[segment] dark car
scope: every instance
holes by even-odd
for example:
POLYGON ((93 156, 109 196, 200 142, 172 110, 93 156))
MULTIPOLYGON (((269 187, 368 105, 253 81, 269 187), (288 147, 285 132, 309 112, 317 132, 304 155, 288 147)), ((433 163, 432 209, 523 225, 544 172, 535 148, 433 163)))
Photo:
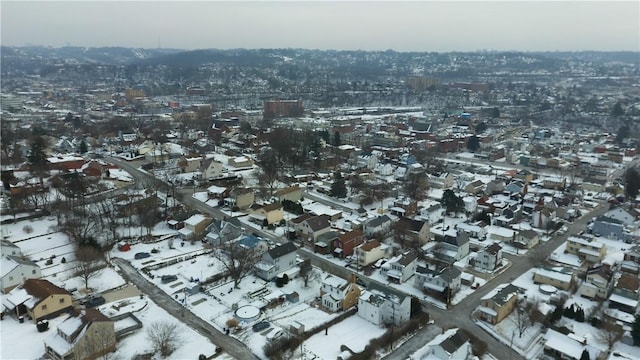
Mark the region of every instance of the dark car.
POLYGON ((140 253, 136 253, 134 256, 135 259, 142 259, 147 258, 151 256, 149 253, 145 252, 138 252, 140 253))
POLYGON ((167 283, 172 282, 177 280, 179 278, 175 275, 163 275, 161 278, 161 282, 163 283, 167 283))
POLYGON ((95 296, 93 296, 86 299, 84 305, 89 308, 99 306, 105 303, 106 301, 104 297, 99 295, 95 296))
POLYGON ((253 325, 253 327, 252 327, 254 332, 258 332, 266 329, 270 327, 270 323, 266 321, 262 321, 253 325))

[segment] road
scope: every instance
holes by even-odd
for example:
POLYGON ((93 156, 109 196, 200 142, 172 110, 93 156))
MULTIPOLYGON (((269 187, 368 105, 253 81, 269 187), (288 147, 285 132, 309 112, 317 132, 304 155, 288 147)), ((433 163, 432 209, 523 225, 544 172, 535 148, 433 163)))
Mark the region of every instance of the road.
POLYGON ((234 338, 224 334, 208 323, 178 303, 170 296, 146 279, 134 268, 125 260, 119 258, 115 258, 111 261, 120 268, 122 276, 128 281, 134 284, 155 303, 177 319, 190 327, 202 335, 208 338, 211 342, 220 347, 236 359, 258 359, 245 344, 234 338))
MULTIPOLYGON (((500 359, 523 359, 523 357, 480 328, 472 319, 472 314, 480 304, 482 298, 497 286, 501 284, 509 283, 536 265, 539 259, 545 259, 570 236, 584 230, 588 221, 608 211, 608 204, 601 204, 573 223, 567 225, 568 230, 564 235, 552 237, 549 241, 539 244, 537 248, 524 256, 505 255, 512 263, 511 267, 486 283, 459 303, 447 310, 443 310, 423 301, 423 306, 429 313, 432 319, 442 328, 458 327, 472 333, 481 341, 485 342, 493 355, 500 359)), ((342 276, 345 271, 352 272, 354 271, 336 264, 316 254, 300 250, 299 256, 312 259, 312 263, 326 271, 342 276)), ((184 195, 181 200, 187 205, 218 218, 223 218, 227 215, 218 209, 209 206, 189 196, 189 190, 181 190, 184 195)), ((391 359, 406 359, 407 354, 423 345, 421 341, 409 341, 384 358, 391 359)), ((124 161, 113 161, 137 179, 140 178, 148 181, 153 175, 142 172, 124 161)), ((351 210, 339 204, 328 202, 320 197, 315 197, 305 194, 317 201, 347 211, 351 210)), ((415 335, 420 339, 427 339, 430 327, 425 327, 415 335)), ((263 237, 274 239, 273 235, 259 230, 254 230, 263 237)), ((383 286, 387 285, 365 277, 365 282, 372 281, 383 286)), ((151 284, 157 291, 161 291, 151 284)))

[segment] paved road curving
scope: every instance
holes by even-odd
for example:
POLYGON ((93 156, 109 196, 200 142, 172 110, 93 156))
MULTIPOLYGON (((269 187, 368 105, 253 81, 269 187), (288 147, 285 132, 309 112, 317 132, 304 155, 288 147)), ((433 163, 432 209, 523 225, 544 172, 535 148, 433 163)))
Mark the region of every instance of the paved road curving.
POLYGON ((134 284, 153 301, 159 306, 174 316, 179 320, 209 339, 213 343, 222 348, 229 354, 237 359, 258 359, 246 345, 234 338, 224 334, 211 325, 194 314, 172 299, 171 297, 142 276, 139 272, 126 261, 119 258, 113 258, 111 261, 119 267, 124 278, 134 284))

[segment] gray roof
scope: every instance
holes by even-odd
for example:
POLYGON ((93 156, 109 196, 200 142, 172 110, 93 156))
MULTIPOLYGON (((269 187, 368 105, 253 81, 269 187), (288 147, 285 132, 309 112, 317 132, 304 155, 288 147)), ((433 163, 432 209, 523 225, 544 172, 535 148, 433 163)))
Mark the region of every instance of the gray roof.
POLYGON ((448 283, 450 283, 452 280, 457 278, 461 276, 461 271, 456 268, 456 267, 451 266, 444 269, 440 272, 440 277, 448 283))
POLYGON ((27 265, 32 266, 39 267, 36 263, 26 258, 17 256, 9 255, 6 257, 16 262, 21 265, 27 265))
POLYGON ((280 258, 281 257, 297 250, 296 246, 291 242, 287 242, 268 251, 269 254, 272 259, 280 258))
POLYGON ((470 339, 459 330, 457 332, 440 343, 441 347, 450 354, 452 354, 465 344, 470 339))
POLYGON ((330 225, 329 216, 325 215, 318 215, 305 220, 308 225, 314 232, 324 228, 330 227, 330 225))
POLYGON ((386 215, 381 215, 383 216, 379 216, 367 222, 366 226, 369 227, 377 227, 387 222, 389 222, 392 220, 386 215))

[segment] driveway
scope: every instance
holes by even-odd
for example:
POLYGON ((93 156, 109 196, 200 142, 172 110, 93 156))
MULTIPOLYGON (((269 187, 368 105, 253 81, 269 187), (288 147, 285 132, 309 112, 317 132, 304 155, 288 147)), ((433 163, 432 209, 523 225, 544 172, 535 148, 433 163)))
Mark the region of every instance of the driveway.
POLYGON ((128 281, 134 284, 155 303, 169 313, 202 335, 210 339, 211 342, 225 350, 229 354, 237 359, 258 359, 245 344, 232 337, 224 334, 211 325, 194 314, 171 298, 171 297, 142 276, 139 272, 126 261, 119 258, 113 258, 112 262, 120 268, 122 276, 128 281))

